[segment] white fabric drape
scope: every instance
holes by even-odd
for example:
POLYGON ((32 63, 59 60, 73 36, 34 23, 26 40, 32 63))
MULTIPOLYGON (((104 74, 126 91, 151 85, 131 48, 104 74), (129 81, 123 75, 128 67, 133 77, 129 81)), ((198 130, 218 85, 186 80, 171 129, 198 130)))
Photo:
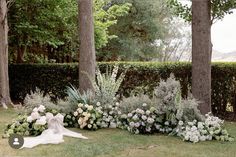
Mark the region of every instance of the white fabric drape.
POLYGON ((63 124, 64 116, 60 114, 58 114, 55 116, 49 113, 47 116, 48 128, 48 129, 42 132, 42 134, 36 137, 25 137, 23 146, 20 148, 32 148, 38 145, 43 144, 58 144, 64 142, 63 137, 64 136, 74 137, 75 138, 88 139, 87 137, 83 136, 82 135, 82 134, 71 131, 65 128, 64 128, 63 124))

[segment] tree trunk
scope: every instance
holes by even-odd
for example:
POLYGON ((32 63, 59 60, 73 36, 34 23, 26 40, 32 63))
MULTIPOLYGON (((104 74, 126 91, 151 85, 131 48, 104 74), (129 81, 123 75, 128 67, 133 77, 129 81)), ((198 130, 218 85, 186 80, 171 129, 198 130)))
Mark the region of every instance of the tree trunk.
POLYGON ((8 69, 8 33, 7 14, 7 5, 6 0, 0 0, 0 105, 1 105, 6 108, 8 107, 6 105, 12 104, 11 103, 9 88, 9 84, 8 69))
POLYGON ((211 25, 210 6, 211 8, 210 0, 192 0, 192 92, 194 97, 200 101, 200 103, 199 108, 202 114, 205 114, 211 111, 211 25))
POLYGON ((23 46, 18 46, 17 53, 17 58, 16 62, 19 63, 23 63, 24 61, 23 57, 24 59, 24 51, 23 46))
POLYGON ((95 66, 96 62, 95 55, 94 32, 93 5, 93 0, 79 0, 79 28, 80 26, 79 33, 80 41, 79 62, 79 87, 81 92, 86 92, 84 91, 92 90, 93 92, 93 87, 91 82, 90 80, 95 78, 95 66))

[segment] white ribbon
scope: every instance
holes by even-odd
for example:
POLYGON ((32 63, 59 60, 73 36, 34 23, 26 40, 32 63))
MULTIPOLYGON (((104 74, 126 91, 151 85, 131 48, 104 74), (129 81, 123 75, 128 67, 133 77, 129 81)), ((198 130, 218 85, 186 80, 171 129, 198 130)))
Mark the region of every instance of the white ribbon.
POLYGON ((32 148, 38 145, 43 144, 58 144, 64 142, 63 137, 63 136, 67 136, 77 138, 88 139, 88 138, 79 133, 71 131, 65 128, 64 129, 63 123, 64 117, 63 115, 59 113, 55 116, 52 115, 54 114, 48 113, 47 112, 46 117, 48 125, 48 129, 43 131, 41 135, 36 137, 25 137, 23 146, 20 148, 32 148))

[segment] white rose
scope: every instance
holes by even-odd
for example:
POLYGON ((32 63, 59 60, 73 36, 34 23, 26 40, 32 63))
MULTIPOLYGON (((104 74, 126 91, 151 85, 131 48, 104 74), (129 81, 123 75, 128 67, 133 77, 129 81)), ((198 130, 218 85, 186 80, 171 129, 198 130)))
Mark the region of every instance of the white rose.
POLYGON ((145 131, 150 132, 151 130, 151 128, 149 127, 145 129, 147 130, 145 131))
POLYGON ((136 116, 135 114, 132 118, 134 119, 132 120, 137 120, 138 118, 137 114, 136 116))
POLYGON ((83 105, 84 104, 80 103, 78 105, 79 108, 83 107, 83 105))
POLYGON ((88 124, 88 128, 92 128, 92 125, 90 124, 88 124))
POLYGON ((99 102, 97 102, 96 105, 99 106, 102 104, 99 102))
POLYGON ((31 116, 33 120, 40 118, 40 116, 38 112, 33 112, 32 111, 31 116))
POLYGON ((116 128, 116 123, 112 122, 111 122, 109 127, 112 128, 116 128))
POLYGON ((144 115, 142 115, 142 119, 145 120, 148 118, 144 115))
POLYGON ((178 125, 182 126, 184 124, 183 121, 179 121, 178 124, 178 125))
POLYGON ((148 109, 146 112, 147 116, 148 115, 151 113, 148 109))
POLYGON ((153 118, 149 118, 148 117, 147 122, 150 124, 154 123, 154 119, 153 118))
POLYGON ((78 113, 81 113, 79 114, 83 113, 83 110, 81 108, 79 108, 77 109, 78 113))
POLYGON ((27 122, 31 123, 33 120, 34 119, 30 116, 27 117, 27 122))
POLYGON ((140 125, 141 124, 137 122, 136 124, 135 122, 135 126, 137 129, 140 125))
POLYGON ((33 112, 38 112, 38 108, 36 106, 33 110, 33 112))
POLYGON ((74 115, 75 117, 78 116, 78 112, 74 112, 74 115))
POLYGON ((93 106, 91 105, 90 106, 89 104, 88 109, 90 112, 93 108, 93 106))
POLYGON ((132 113, 128 113, 128 116, 129 118, 132 117, 132 113))
POLYGON ((169 126, 169 121, 166 121, 164 124, 167 126, 169 126))
POLYGON ((134 127, 135 123, 133 122, 128 123, 130 124, 130 127, 134 127))
POLYGON ((46 120, 46 116, 43 116, 41 117, 37 120, 35 124, 40 125, 45 125, 47 123, 46 120))
POLYGON ((38 108, 39 113, 40 112, 44 112, 46 108, 44 107, 46 106, 40 105, 38 108))

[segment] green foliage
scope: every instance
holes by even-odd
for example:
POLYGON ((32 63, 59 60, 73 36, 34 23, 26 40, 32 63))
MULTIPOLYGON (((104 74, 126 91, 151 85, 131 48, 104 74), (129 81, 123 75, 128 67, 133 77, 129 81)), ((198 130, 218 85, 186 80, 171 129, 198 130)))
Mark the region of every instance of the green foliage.
POLYGON ((198 108, 198 101, 192 97, 190 95, 188 98, 180 100, 180 101, 177 105, 177 109, 176 118, 179 120, 183 120, 181 121, 187 122, 191 121, 196 120, 202 121, 204 119, 200 112, 198 108))
MULTIPOLYGON (((52 98, 63 98, 66 96, 65 92, 66 86, 70 86, 69 82, 74 85, 78 85, 78 64, 13 64, 9 66, 10 86, 11 95, 13 99, 24 99, 25 95, 37 87, 45 93, 49 94, 52 98)), ((182 94, 185 99, 191 86, 191 64, 187 63, 167 63, 145 62, 116 62, 112 63, 97 63, 102 73, 106 71, 107 67, 112 67, 115 65, 119 65, 119 71, 126 71, 125 77, 118 92, 119 95, 129 96, 136 87, 145 87, 147 92, 152 96, 151 92, 157 86, 160 79, 166 80, 172 72, 177 80, 180 81, 182 94)), ((227 113, 226 109, 228 105, 232 106, 234 112, 236 111, 235 104, 236 65, 235 63, 212 63, 212 112, 219 116, 225 117, 227 113)))
POLYGON ((107 70, 106 69, 106 73, 102 74, 98 67, 96 71, 96 78, 95 80, 91 80, 95 91, 95 98, 96 102, 100 102, 102 104, 110 104, 115 100, 113 99, 117 97, 116 96, 122 82, 123 82, 125 75, 124 73, 121 73, 118 78, 118 72, 119 68, 118 66, 114 66, 112 73, 107 70))
MULTIPOLYGON (((234 0, 211 0, 211 19, 212 23, 216 20, 218 20, 223 19, 225 15, 234 13, 233 12, 233 8, 234 10, 236 7, 236 1, 234 0)), ((179 16, 187 21, 191 21, 192 19, 191 10, 191 6, 187 5, 188 4, 183 4, 177 0, 168 0, 168 3, 170 8, 174 8, 175 12, 175 14, 179 16)), ((189 2, 191 2, 190 0, 189 2)))
POLYGON ((46 128, 47 130, 47 125, 40 125, 36 124, 36 121, 30 122, 27 121, 27 115, 18 115, 18 117, 14 119, 11 123, 7 125, 6 129, 5 129, 3 137, 8 137, 12 134, 18 134, 24 136, 29 136, 31 135, 35 136, 40 135, 46 128))
MULTIPOLYGON (((9 36, 11 52, 21 52, 28 56, 32 58, 26 57, 25 61, 36 62, 42 60, 38 60, 38 57, 32 57, 32 56, 40 56, 40 54, 43 54, 51 59, 57 59, 65 54, 72 55, 72 57, 75 52, 77 55, 77 50, 79 45, 78 40, 78 22, 77 18, 78 12, 78 6, 77 1, 71 0, 34 0, 30 1, 26 0, 18 0, 14 2, 9 11, 9 21, 10 29, 9 36)), ((114 34, 109 34, 108 28, 117 23, 118 17, 122 17, 128 13, 130 7, 130 3, 126 3, 118 5, 110 5, 110 0, 94 0, 94 13, 95 37, 96 49, 103 47, 107 44, 110 39, 115 37, 114 34)), ((11 60, 14 61, 14 56, 13 54, 11 60)))
POLYGON ((141 108, 142 110, 144 106, 142 105, 145 104, 145 106, 146 104, 145 109, 147 105, 148 109, 149 108, 154 106, 154 103, 153 102, 148 95, 140 94, 141 95, 126 97, 128 98, 123 98, 120 104, 120 108, 122 112, 122 113, 127 114, 132 111, 138 109, 136 108, 141 108))
POLYGON ((67 90, 66 92, 68 96, 70 102, 74 104, 82 103, 86 104, 89 103, 90 97, 91 95, 92 97, 92 94, 88 94, 84 93, 83 96, 79 91, 79 90, 75 88, 75 87, 71 85, 70 88, 68 85, 67 90))
POLYGON ((171 10, 172 9, 168 8, 166 0, 112 0, 112 4, 120 4, 128 2, 132 4, 128 15, 118 19, 117 25, 112 26, 109 30, 112 34, 116 34, 119 38, 112 39, 105 48, 100 50, 98 54, 98 59, 103 60, 124 60, 147 61, 155 59, 160 59, 162 51, 164 50, 164 46, 170 46, 168 42, 166 42, 167 38, 181 38, 179 27, 183 27, 178 24, 174 22, 174 15, 171 10), (154 41, 159 40, 163 42, 163 45, 156 45, 154 41))

